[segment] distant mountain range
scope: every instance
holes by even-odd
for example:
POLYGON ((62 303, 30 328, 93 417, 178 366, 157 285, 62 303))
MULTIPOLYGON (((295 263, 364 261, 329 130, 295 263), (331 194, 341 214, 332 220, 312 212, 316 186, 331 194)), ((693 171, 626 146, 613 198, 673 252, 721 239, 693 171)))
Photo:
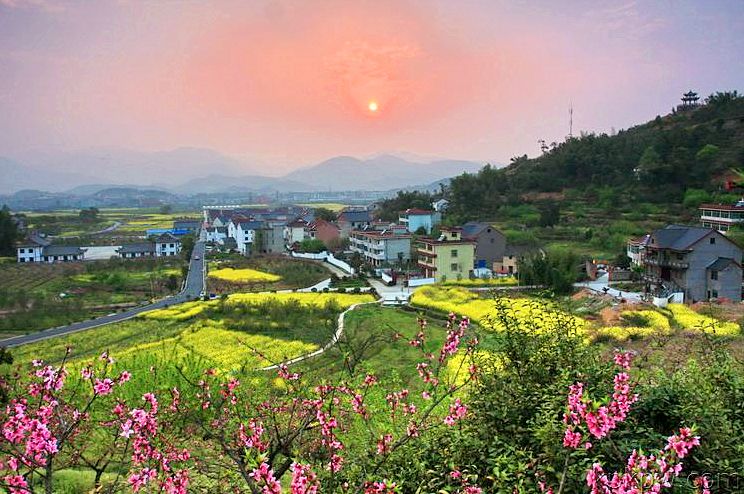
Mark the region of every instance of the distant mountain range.
POLYGON ((105 149, 57 155, 30 155, 18 161, 0 157, 0 195, 28 189, 68 193, 74 195, 89 195, 111 187, 122 187, 161 190, 179 194, 259 192, 321 192, 347 190, 381 190, 400 189, 429 184, 465 173, 471 173, 480 169, 485 163, 457 160, 414 161, 390 154, 384 154, 365 159, 340 156, 294 171, 282 177, 268 177, 257 174, 255 170, 215 151, 195 148, 181 148, 170 151, 150 153, 111 149, 105 149), (244 174, 246 170, 254 173, 244 174))

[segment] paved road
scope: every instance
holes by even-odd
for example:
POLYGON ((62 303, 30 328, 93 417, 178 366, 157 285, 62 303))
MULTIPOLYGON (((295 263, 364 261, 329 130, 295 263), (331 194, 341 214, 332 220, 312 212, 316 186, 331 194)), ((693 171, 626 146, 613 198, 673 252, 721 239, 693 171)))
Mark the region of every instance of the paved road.
POLYGON ((574 286, 578 288, 585 288, 601 294, 603 293, 619 299, 623 299, 630 303, 643 303, 643 294, 638 292, 621 291, 609 285, 609 275, 605 273, 594 281, 575 283, 574 286), (607 291, 603 290, 607 287, 607 291))
POLYGON ((151 304, 139 307, 126 311, 105 316, 60 327, 48 329, 43 331, 0 340, 0 346, 7 347, 13 347, 43 340, 130 319, 143 312, 185 302, 199 297, 204 288, 204 264, 205 244, 202 239, 196 242, 190 263, 190 269, 183 289, 179 294, 165 298, 151 304))

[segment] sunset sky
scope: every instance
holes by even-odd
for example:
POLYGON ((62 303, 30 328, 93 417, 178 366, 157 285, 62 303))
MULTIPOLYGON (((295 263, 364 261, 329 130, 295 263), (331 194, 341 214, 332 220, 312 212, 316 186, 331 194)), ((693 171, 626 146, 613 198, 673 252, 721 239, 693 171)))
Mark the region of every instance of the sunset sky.
POLYGON ((208 148, 267 166, 268 174, 342 154, 364 156, 381 152, 406 152, 420 155, 505 162, 513 155, 538 153, 537 139, 562 140, 568 132, 568 105, 574 104, 574 131, 620 129, 669 111, 684 91, 691 88, 705 95, 717 89, 744 89, 744 1, 504 1, 268 0, 211 2, 0 0, 0 156, 14 156, 35 150, 75 150, 104 146, 141 150, 165 150, 184 146, 208 148))

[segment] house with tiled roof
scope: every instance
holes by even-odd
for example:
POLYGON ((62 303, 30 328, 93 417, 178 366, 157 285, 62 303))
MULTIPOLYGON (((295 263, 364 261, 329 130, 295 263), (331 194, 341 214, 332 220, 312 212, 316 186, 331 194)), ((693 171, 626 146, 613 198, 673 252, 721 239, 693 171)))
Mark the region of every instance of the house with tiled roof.
POLYGON ((323 219, 315 219, 307 224, 305 228, 305 238, 317 239, 323 241, 327 246, 334 241, 339 239, 341 235, 340 228, 335 224, 323 219))
POLYGON ((155 237, 154 242, 156 254, 157 257, 170 257, 178 255, 181 251, 181 242, 179 238, 174 235, 169 233, 166 233, 155 237))
POLYGON ((506 245, 506 237, 502 232, 489 223, 472 221, 462 225, 463 233, 463 238, 476 242, 475 257, 475 268, 485 268, 490 270, 494 270, 494 263, 502 262, 505 253, 506 245))
POLYGON ((365 208, 344 208, 338 215, 336 222, 340 230, 340 235, 345 238, 354 230, 359 230, 367 228, 373 220, 371 212, 365 208))
POLYGON ((83 261, 85 250, 77 246, 57 245, 52 245, 50 241, 36 233, 33 233, 26 239, 17 246, 17 263, 43 263, 66 262, 83 261))
POLYGON ((121 258, 126 259, 144 258, 157 256, 154 242, 142 242, 138 243, 126 244, 119 247, 116 251, 121 258))
POLYGON ((298 218, 285 225, 283 234, 285 245, 290 246, 300 242, 305 239, 305 229, 309 222, 301 218, 298 218))
POLYGON ((399 223, 405 225, 409 233, 415 233, 421 229, 427 233, 425 234, 431 234, 433 228, 441 222, 441 213, 436 211, 417 208, 410 208, 399 213, 399 223))
POLYGON ((644 278, 656 294, 681 293, 685 302, 695 302, 703 300, 724 298, 741 302, 742 282, 742 248, 715 229, 678 225, 670 225, 650 233, 642 249, 642 265, 644 269, 644 278))

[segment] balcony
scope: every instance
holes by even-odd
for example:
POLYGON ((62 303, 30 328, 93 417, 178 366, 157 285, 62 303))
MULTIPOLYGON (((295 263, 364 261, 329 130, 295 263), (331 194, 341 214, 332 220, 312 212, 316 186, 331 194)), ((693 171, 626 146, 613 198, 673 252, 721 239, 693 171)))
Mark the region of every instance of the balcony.
POLYGON ((664 267, 675 269, 689 269, 689 263, 682 260, 671 259, 663 256, 659 257, 653 256, 646 256, 644 262, 649 265, 655 266, 664 267))
POLYGON ((419 247, 416 250, 419 255, 432 258, 436 258, 437 256, 433 251, 424 249, 419 247))

